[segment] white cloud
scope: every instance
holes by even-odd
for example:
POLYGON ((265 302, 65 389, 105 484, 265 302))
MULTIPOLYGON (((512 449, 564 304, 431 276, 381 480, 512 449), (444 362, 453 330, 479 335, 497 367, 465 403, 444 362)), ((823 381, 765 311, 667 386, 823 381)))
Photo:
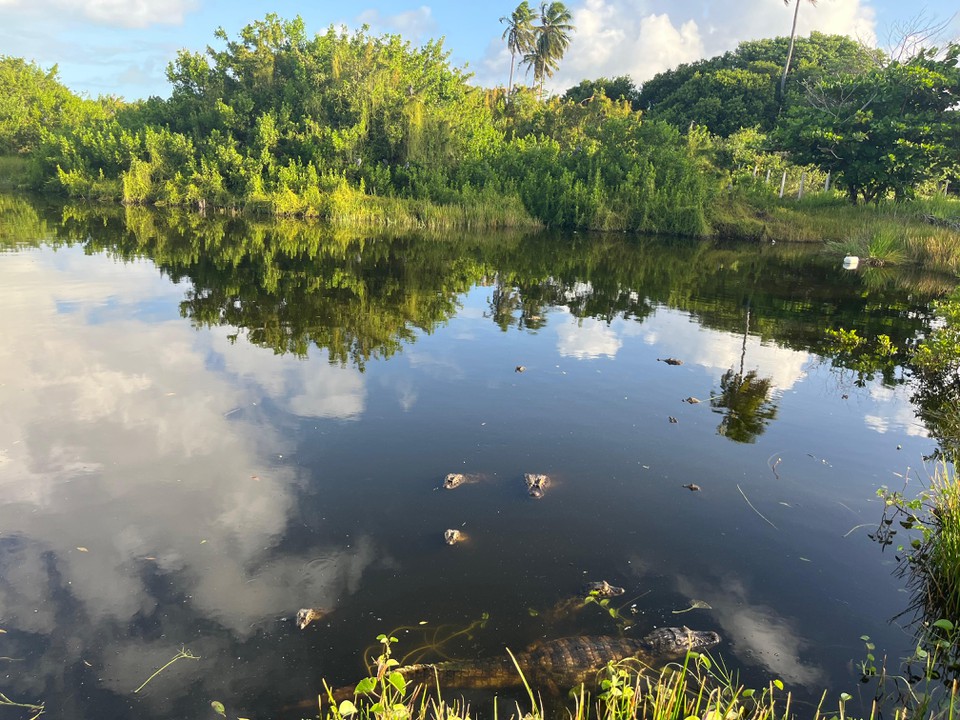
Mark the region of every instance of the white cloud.
MULTIPOLYGON (((744 0, 734 3, 706 3, 701 0, 584 0, 570 5, 576 31, 558 72, 548 85, 557 93, 585 78, 612 77, 627 74, 638 84, 658 73, 682 63, 716 55, 735 48, 741 41, 789 35, 793 7, 785 7, 782 0, 744 0)), ((846 34, 872 44, 876 42, 875 13, 867 0, 824 0, 815 7, 806 3, 800 9, 797 34, 804 36, 815 30, 826 33, 846 34)), ((505 84, 510 57, 500 40, 490 44, 479 81, 489 84, 505 84)))
POLYGON ((811 354, 780 347, 772 343, 765 343, 752 334, 747 336, 745 346, 743 335, 705 330, 695 323, 678 321, 678 312, 661 308, 643 324, 643 341, 651 345, 658 345, 658 352, 679 357, 686 363, 723 371, 732 368, 739 371, 742 356, 744 364, 743 371, 757 370, 759 377, 770 379, 774 387, 781 392, 788 390, 806 377, 808 368, 813 359, 811 354))
POLYGON ((869 393, 872 401, 878 405, 877 412, 865 414, 864 419, 866 426, 879 434, 886 434, 890 432, 902 432, 909 436, 922 437, 928 437, 928 430, 917 417, 914 408, 909 399, 909 389, 905 386, 898 386, 894 388, 873 384, 870 388, 869 393))
POLYGON ((752 602, 747 588, 737 577, 726 576, 720 581, 687 578, 680 575, 677 579, 678 590, 689 597, 705 600, 711 607, 711 613, 721 625, 723 636, 732 643, 736 657, 752 657, 776 677, 792 684, 801 684, 809 687, 822 685, 825 678, 823 669, 802 659, 804 655, 816 655, 811 646, 791 619, 783 617, 777 610, 764 604, 752 602))
POLYGON ((431 37, 437 29, 430 6, 423 5, 416 9, 402 12, 392 15, 386 15, 375 9, 366 10, 357 17, 357 24, 367 24, 376 32, 395 32, 416 43, 431 37))
POLYGON ((355 419, 364 412, 366 393, 363 375, 356 368, 334 366, 324 362, 321 356, 308 363, 290 355, 277 357, 243 341, 230 346, 227 335, 234 331, 228 328, 214 333, 213 345, 223 354, 227 369, 247 381, 255 383, 265 394, 292 413, 304 417, 355 419))
POLYGON ((29 0, 2 0, 4 6, 27 9, 35 13, 62 19, 66 17, 83 18, 100 25, 125 28, 145 28, 154 25, 182 25, 186 15, 195 8, 195 0, 167 0, 163 1, 149 0, 29 0))
POLYGON ((594 359, 602 356, 614 357, 622 346, 622 341, 614 330, 605 322, 592 318, 577 319, 571 316, 567 321, 557 325, 558 349, 561 356, 582 359, 594 359))
POLYGON ((107 25, 131 28, 143 28, 156 24, 181 25, 186 15, 193 7, 193 3, 188 0, 168 0, 164 3, 153 0, 83 0, 79 2, 60 1, 68 7, 78 6, 84 16, 95 22, 107 25))

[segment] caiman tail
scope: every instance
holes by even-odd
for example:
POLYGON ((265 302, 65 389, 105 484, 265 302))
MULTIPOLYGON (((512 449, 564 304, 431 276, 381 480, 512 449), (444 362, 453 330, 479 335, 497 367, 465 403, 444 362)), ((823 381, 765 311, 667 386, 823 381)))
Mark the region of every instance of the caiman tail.
MULTIPOLYGON (((720 637, 714 632, 690 630, 686 628, 661 628, 640 639, 604 636, 576 636, 539 643, 515 655, 518 671, 509 655, 472 661, 455 661, 410 665, 396 669, 411 684, 462 689, 504 689, 522 686, 524 679, 533 686, 547 686, 567 689, 584 682, 591 684, 599 673, 608 663, 632 658, 649 667, 656 668, 683 657, 688 650, 706 650, 720 643, 720 637)), ((338 689, 333 693, 336 700, 353 698, 354 686, 338 689)))

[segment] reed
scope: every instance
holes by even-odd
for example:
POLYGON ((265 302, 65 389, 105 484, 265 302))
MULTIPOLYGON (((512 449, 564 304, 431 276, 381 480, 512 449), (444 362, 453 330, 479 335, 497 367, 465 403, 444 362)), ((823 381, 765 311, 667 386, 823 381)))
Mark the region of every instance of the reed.
POLYGON ((931 531, 925 534, 921 547, 914 555, 914 563, 922 566, 921 573, 925 579, 928 606, 939 609, 938 617, 960 620, 960 485, 955 474, 944 462, 934 469, 929 486, 927 506, 928 521, 931 531))

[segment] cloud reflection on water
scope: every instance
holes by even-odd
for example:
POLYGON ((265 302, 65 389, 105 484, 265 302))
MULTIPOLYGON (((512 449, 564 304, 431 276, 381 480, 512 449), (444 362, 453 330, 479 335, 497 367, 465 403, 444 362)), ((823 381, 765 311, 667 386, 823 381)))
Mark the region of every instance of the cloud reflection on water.
MULTIPOLYGON (((185 642, 198 654, 223 655, 233 642, 305 605, 332 607, 357 587, 359 578, 376 557, 372 541, 363 537, 348 546, 329 542, 282 554, 278 548, 296 505, 300 470, 280 459, 293 446, 258 415, 257 404, 265 396, 302 416, 353 418, 363 412, 365 392, 362 375, 320 362, 302 363, 241 344, 224 357, 225 334, 195 332, 178 317, 176 306, 183 293, 145 263, 123 265, 68 249, 55 254, 30 252, 0 256, 5 277, 17 277, 12 293, 1 293, 10 311, 0 315, 0 365, 5 379, 0 388, 0 449, 2 456, 0 523, 5 537, 0 549, 0 613, 7 631, 37 633, 51 638, 45 654, 23 666, 39 689, 80 659, 96 668, 105 686, 127 694, 185 642), (161 610, 160 594, 180 598, 180 608, 161 610), (228 631, 228 636, 199 629, 211 622, 228 631), (151 322, 139 318, 142 308, 152 306, 151 322), (155 305, 166 309, 165 319, 156 319, 155 305)), ((188 692, 186 683, 171 686, 188 692)))

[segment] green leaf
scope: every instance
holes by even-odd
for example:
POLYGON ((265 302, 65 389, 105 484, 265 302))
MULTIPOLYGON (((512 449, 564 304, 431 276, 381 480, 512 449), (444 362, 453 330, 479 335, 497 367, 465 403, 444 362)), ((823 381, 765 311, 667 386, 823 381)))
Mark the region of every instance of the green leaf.
POLYGON ((362 680, 356 685, 355 692, 358 695, 370 694, 376 687, 376 678, 368 677, 362 680))
POLYGON ((742 697, 747 698, 751 698, 755 694, 755 690, 753 689, 745 689, 742 693, 742 697))
POLYGON ((952 632, 955 626, 950 620, 946 619, 939 619, 933 623, 933 626, 941 629, 947 632, 952 632))
POLYGON ((406 681, 401 673, 397 672, 393 672, 388 677, 388 682, 401 693, 404 693, 406 688, 406 681))
POLYGON ((778 679, 774 679, 773 681, 773 685, 778 689, 782 691, 784 689, 784 685, 782 681, 778 679))
POLYGON ((844 692, 840 694, 840 697, 841 701, 846 702, 852 699, 852 696, 849 694, 844 692))
POLYGON ((210 704, 214 711, 219 715, 226 717, 225 707, 223 703, 219 701, 213 700, 210 704))
POLYGON ((355 714, 357 710, 356 706, 352 702, 348 700, 344 700, 339 704, 338 710, 339 714, 343 716, 349 716, 355 714))

